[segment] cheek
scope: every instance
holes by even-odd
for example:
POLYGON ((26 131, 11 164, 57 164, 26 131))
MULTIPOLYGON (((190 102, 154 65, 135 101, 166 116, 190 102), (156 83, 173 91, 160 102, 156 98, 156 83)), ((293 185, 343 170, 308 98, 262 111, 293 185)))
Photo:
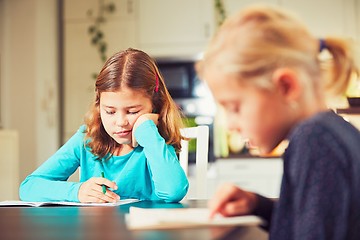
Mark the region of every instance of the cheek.
POLYGON ((134 126, 134 125, 137 120, 141 115, 142 114, 138 114, 134 115, 129 115, 127 119, 129 124, 129 125, 134 126))
POLYGON ((243 108, 242 116, 242 124, 244 133, 250 135, 248 136, 254 138, 258 138, 267 137, 264 135, 268 135, 269 130, 271 130, 271 121, 272 117, 269 118, 269 113, 271 113, 271 109, 267 104, 265 105, 263 104, 255 105, 256 104, 249 106, 243 108))
POLYGON ((103 112, 100 112, 100 114, 101 122, 102 122, 104 126, 109 123, 110 119, 110 117, 103 112))
POLYGON ((101 112, 100 111, 100 116, 102 124, 105 130, 105 131, 109 133, 110 129, 111 130, 115 123, 114 122, 112 118, 113 117, 105 113, 101 112))

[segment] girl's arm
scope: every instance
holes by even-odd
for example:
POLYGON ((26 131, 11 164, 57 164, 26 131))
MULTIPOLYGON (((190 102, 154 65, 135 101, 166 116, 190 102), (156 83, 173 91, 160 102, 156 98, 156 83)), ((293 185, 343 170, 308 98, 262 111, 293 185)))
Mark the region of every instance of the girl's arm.
POLYGON ((84 135, 83 132, 84 128, 83 127, 78 130, 76 134, 69 139, 59 150, 31 174, 21 183, 19 191, 20 199, 26 201, 78 201, 78 191, 81 183, 77 182, 67 182, 67 180, 76 170, 79 166, 80 162, 80 157, 82 149, 84 149, 84 144, 83 139, 84 135))
MULTIPOLYGON (((159 114, 149 113, 148 113, 140 116, 136 121, 133 127, 133 132, 135 132, 138 126, 142 124, 144 122, 148 120, 152 120, 155 124, 156 125, 158 124, 159 114)), ((136 139, 135 134, 132 134, 132 145, 134 148, 138 146, 138 143, 136 139)))
POLYGON ((159 198, 169 202, 176 202, 181 200, 187 193, 189 184, 185 173, 181 167, 174 148, 170 145, 166 144, 164 139, 159 133, 154 121, 150 120, 146 120, 135 129, 135 137, 140 146, 144 147, 144 152, 147 159, 149 169, 155 188, 155 193, 159 198))

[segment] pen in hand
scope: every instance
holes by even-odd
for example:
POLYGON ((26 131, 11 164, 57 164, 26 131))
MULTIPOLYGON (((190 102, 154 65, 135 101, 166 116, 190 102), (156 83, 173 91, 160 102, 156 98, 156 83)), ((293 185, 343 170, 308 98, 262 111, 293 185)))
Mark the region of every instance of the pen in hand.
MULTIPOLYGON (((102 188, 103 194, 106 194, 106 188, 104 184, 103 183, 102 188)), ((105 175, 104 177, 104 172, 101 172, 101 175, 104 179, 105 175)))

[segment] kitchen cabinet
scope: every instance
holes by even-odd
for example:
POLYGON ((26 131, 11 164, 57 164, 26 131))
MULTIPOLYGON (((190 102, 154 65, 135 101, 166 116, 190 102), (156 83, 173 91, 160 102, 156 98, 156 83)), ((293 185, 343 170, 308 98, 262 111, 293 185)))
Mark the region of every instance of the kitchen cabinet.
MULTIPOLYGON (((226 16, 230 16, 237 12, 241 9, 249 5, 253 4, 257 4, 260 3, 256 0, 240 0, 242 1, 236 0, 223 0, 224 7, 226 12, 226 16)), ((261 2, 268 5, 276 6, 279 6, 279 2, 282 0, 266 0, 264 1, 261 2)))
POLYGON ((301 19, 315 36, 324 37, 332 35, 339 36, 355 37, 355 21, 354 0, 320 0, 316 1, 310 0, 283 0, 280 5, 290 10, 294 11, 301 19))
POLYGON ((213 1, 203 0, 184 0, 180 1, 158 0, 141 1, 139 5, 138 30, 138 37, 139 47, 153 56, 179 56, 183 55, 194 56, 204 51, 208 41, 213 34, 215 24, 214 9, 214 5, 213 1))
POLYGON ((138 0, 101 0, 103 1, 95 0, 64 0, 64 19, 68 21, 84 21, 89 20, 98 15, 101 7, 100 3, 103 2, 105 6, 112 2, 115 6, 115 11, 107 16, 112 20, 116 19, 129 20, 134 20, 136 17, 136 12, 138 0), (88 16, 91 11, 93 17, 88 16))
POLYGON ((244 189, 258 193, 271 198, 275 198, 279 197, 283 168, 283 163, 281 158, 270 158, 251 157, 247 158, 223 158, 217 159, 215 163, 216 175, 216 184, 220 186, 225 183, 232 183, 244 189))
MULTIPOLYGON (((360 22, 359 16, 360 8, 359 0, 320 0, 316 1, 310 0, 267 0, 261 2, 269 5, 285 7, 284 8, 294 12, 305 24, 314 35, 320 37, 324 37, 329 35, 344 36, 360 39, 359 33, 360 27, 356 25, 360 22)), ((245 0, 241 1, 235 0, 224 0, 224 4, 227 15, 228 16, 232 15, 240 9, 248 5, 258 3, 258 1, 252 0, 245 0)))

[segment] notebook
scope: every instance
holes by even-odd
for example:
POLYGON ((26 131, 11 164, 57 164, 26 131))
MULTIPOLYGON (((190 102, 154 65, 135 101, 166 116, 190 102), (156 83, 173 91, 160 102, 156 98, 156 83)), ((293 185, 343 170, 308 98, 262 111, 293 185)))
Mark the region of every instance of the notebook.
POLYGON ((20 201, 0 201, 0 207, 9 206, 30 207, 54 206, 87 206, 106 207, 117 206, 121 205, 136 202, 140 200, 136 199, 123 199, 125 200, 120 200, 115 203, 87 203, 71 202, 61 201, 55 202, 57 201, 51 202, 40 202, 20 201))
POLYGON ((224 217, 218 214, 213 219, 209 220, 209 210, 205 208, 141 208, 131 206, 129 209, 129 213, 125 215, 126 224, 130 230, 159 229, 187 228, 191 227, 212 226, 256 226, 264 224, 264 220, 262 218, 252 215, 229 217, 224 217))

